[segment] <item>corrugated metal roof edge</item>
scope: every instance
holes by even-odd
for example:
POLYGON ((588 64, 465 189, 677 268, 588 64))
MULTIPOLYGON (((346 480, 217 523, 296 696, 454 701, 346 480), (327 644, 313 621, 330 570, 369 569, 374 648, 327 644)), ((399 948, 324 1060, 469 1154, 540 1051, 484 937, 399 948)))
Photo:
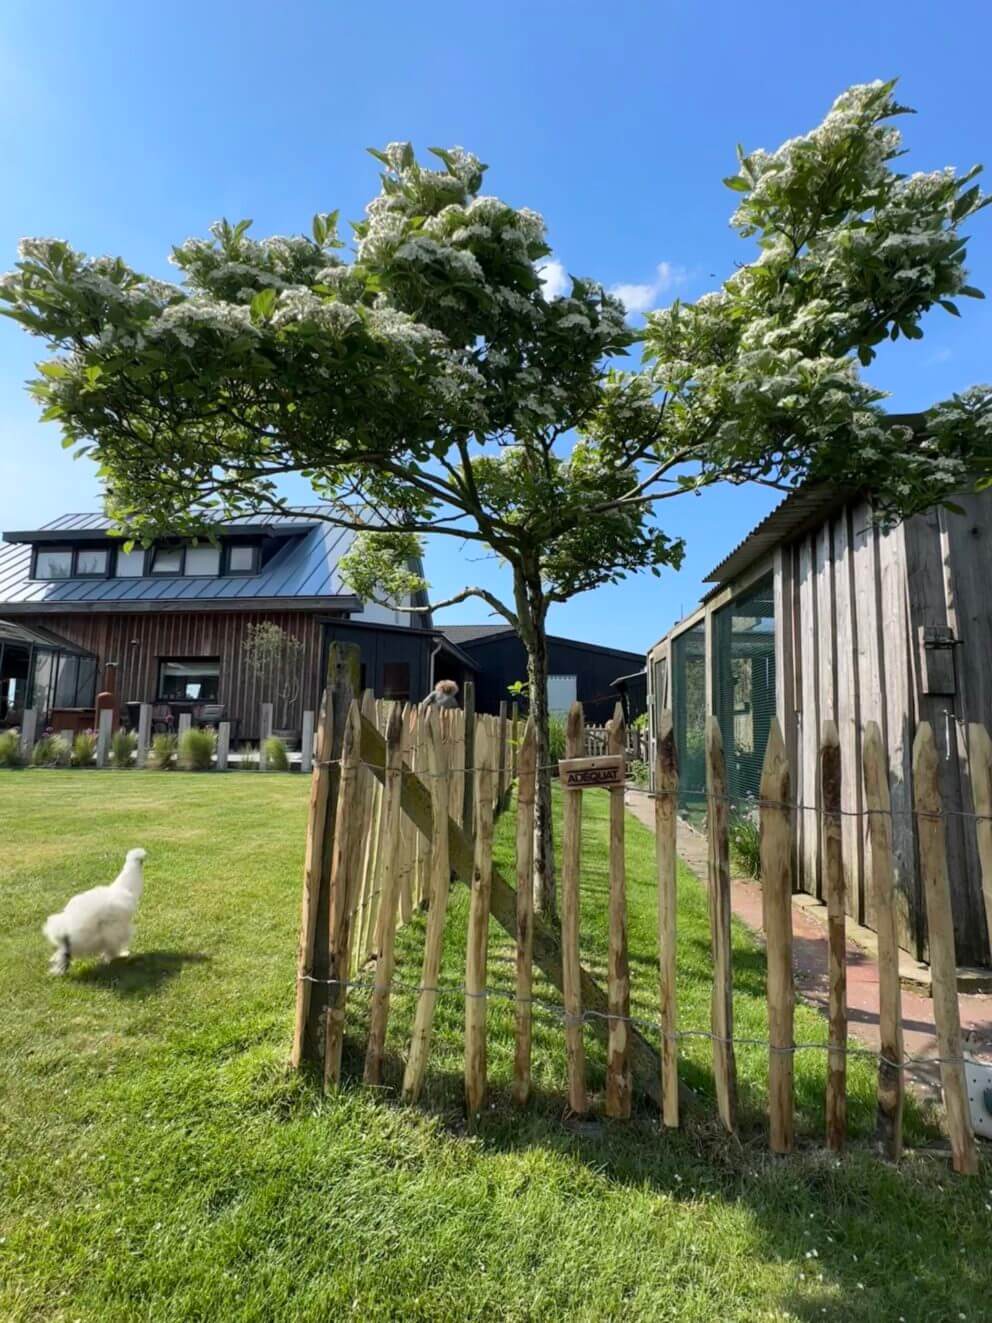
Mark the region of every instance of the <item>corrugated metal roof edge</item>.
MULTIPOLYGON (((755 526, 747 536, 704 577, 703 582, 721 585, 736 577, 746 569, 761 555, 787 538, 800 535, 831 511, 863 493, 853 488, 836 487, 828 483, 819 483, 800 487, 786 496, 780 504, 755 526)), ((925 413, 890 413, 885 420, 894 426, 908 426, 918 433, 924 431, 925 413)), ((713 593, 707 593, 702 600, 706 600, 713 593)))

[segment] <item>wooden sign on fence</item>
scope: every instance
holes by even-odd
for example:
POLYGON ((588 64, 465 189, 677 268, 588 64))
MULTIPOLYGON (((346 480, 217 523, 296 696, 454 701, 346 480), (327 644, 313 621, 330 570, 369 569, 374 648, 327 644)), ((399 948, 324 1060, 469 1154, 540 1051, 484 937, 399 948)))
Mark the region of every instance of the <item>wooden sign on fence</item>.
POLYGON ((570 758, 559 761, 559 774, 564 789, 611 788, 623 786, 626 775, 624 754, 603 755, 592 757, 570 758))

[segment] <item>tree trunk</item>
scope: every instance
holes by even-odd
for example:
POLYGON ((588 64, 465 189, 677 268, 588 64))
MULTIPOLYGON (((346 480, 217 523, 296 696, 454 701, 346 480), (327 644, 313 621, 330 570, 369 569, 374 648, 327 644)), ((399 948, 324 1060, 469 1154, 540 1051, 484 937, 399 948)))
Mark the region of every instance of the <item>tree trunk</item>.
POLYGON ((546 920, 557 921, 557 913, 551 796, 551 780, 547 686, 548 670, 546 626, 547 603, 544 596, 539 570, 535 565, 529 575, 524 566, 514 574, 514 591, 519 634, 527 651, 529 711, 534 722, 537 739, 537 767, 534 828, 534 909, 546 920))

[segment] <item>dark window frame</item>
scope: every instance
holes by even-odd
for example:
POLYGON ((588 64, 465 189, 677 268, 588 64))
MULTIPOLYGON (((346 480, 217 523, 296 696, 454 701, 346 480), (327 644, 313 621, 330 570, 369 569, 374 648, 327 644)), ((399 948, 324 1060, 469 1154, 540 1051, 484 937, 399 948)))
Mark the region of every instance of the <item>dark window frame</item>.
POLYGON ((183 577, 203 578, 212 579, 221 577, 223 573, 225 550, 223 543, 216 544, 204 540, 195 547, 190 544, 185 544, 183 548, 183 577), (192 550, 205 550, 203 549, 215 550, 218 554, 217 570, 214 572, 192 571, 188 569, 188 553, 192 550))
POLYGON ((110 577, 113 547, 101 544, 82 547, 73 544, 55 543, 40 543, 33 546, 30 579, 45 582, 59 583, 74 579, 104 579, 110 577), (56 577, 38 574, 38 563, 40 555, 65 554, 69 556, 70 571, 68 575, 56 577), (80 551, 91 551, 102 550, 106 555, 105 569, 100 572, 80 572, 78 568, 78 559, 80 551))
POLYGON ((119 560, 124 551, 123 547, 119 545, 114 547, 113 571, 111 577, 116 578, 135 579, 149 576, 149 568, 151 548, 145 548, 137 546, 132 550, 140 553, 142 557, 142 565, 140 575, 119 575, 119 560))
POLYGON ((184 577, 185 563, 185 545, 181 543, 177 545, 166 543, 154 544, 149 550, 149 557, 146 563, 148 577, 167 578, 175 578, 184 577), (159 552, 179 552, 179 569, 158 570, 155 567, 155 559, 159 552))
POLYGON ((221 570, 223 577, 253 577, 257 575, 260 567, 261 553, 260 543, 256 542, 245 543, 228 541, 224 544, 221 570), (236 569, 231 566, 231 552, 235 547, 250 550, 252 554, 252 563, 250 569, 236 569))
POLYGON ((156 657, 156 703, 184 703, 219 702, 221 687, 221 657, 215 656, 168 655, 156 657), (163 693, 163 666, 170 663, 216 663, 217 669, 217 694, 213 697, 199 697, 195 699, 172 696, 168 696, 163 693))

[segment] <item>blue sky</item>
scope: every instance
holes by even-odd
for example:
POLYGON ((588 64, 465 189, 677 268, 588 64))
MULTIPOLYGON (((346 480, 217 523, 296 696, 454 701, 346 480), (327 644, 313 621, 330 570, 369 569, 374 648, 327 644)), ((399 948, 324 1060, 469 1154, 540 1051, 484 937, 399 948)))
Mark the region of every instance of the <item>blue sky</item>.
MULTIPOLYGON (((167 276, 169 247, 221 216, 254 218, 257 234, 300 232, 318 208, 357 218, 376 187, 376 164, 362 149, 396 139, 467 146, 491 164, 486 189, 544 213, 557 258, 571 271, 614 285, 641 286, 640 303, 696 296, 717 284, 750 251, 727 227, 734 200, 720 180, 734 169, 734 143, 770 148, 817 123, 836 94, 850 83, 900 75, 900 95, 920 113, 903 121, 910 170, 992 161, 986 88, 992 9, 970 0, 949 13, 929 0, 743 5, 725 0, 583 3, 430 4, 230 3, 150 5, 68 0, 38 6, 7 0, 0 36, 0 160, 0 270, 11 263, 22 235, 57 235, 92 253, 118 253, 143 270, 167 276)), ((552 632, 642 650, 698 599, 702 577, 776 501, 767 491, 725 489, 666 505, 666 527, 689 541, 684 570, 659 580, 647 574, 575 599, 552 615, 552 632)), ((62 453, 56 428, 41 425, 23 387, 39 347, 5 321, 0 326, 0 528, 34 526, 63 511, 95 508, 99 490, 91 467, 62 453)), ((898 410, 918 409, 974 382, 990 380, 991 306, 965 301, 963 320, 932 313, 922 342, 891 346, 869 373, 898 410)), ((428 571, 438 597, 473 581, 502 585, 500 570, 443 541, 428 553, 428 571)), ((969 264, 974 285, 992 287, 992 219, 976 218, 969 264)), ((485 619, 487 607, 467 604, 445 614, 451 622, 485 619)))

